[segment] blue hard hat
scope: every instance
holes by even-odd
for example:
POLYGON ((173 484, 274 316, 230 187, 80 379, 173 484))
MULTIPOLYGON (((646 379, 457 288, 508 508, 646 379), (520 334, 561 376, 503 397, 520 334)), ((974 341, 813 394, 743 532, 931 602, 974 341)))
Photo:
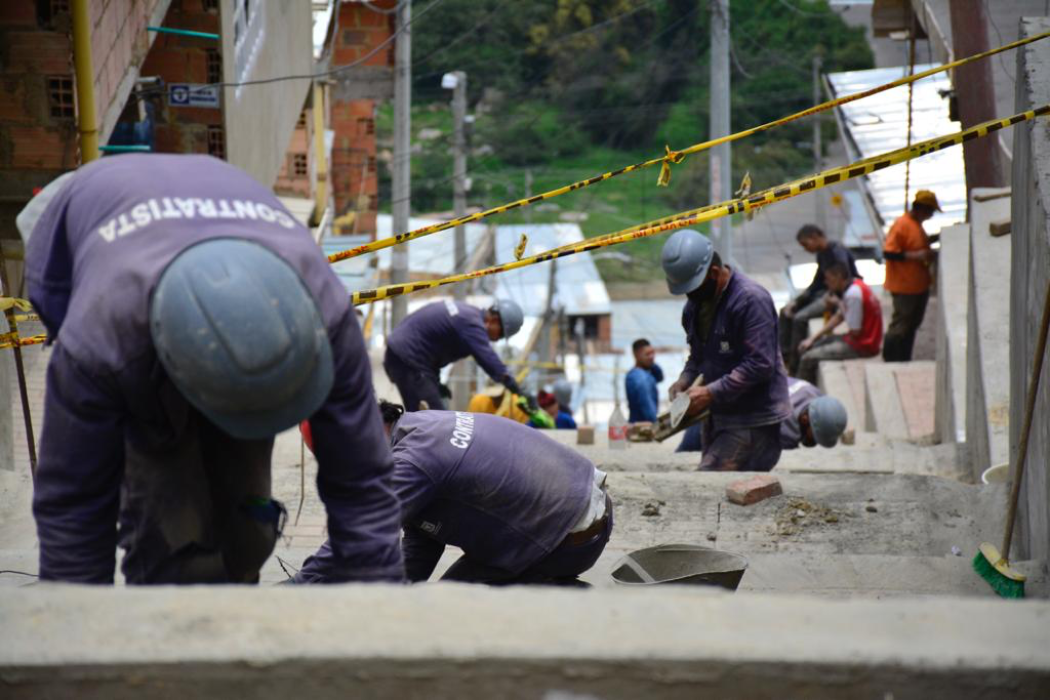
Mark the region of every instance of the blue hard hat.
POLYGON ((810 424, 815 441, 823 447, 833 447, 845 429, 848 421, 847 412, 843 404, 836 398, 829 396, 821 396, 811 402, 808 407, 810 424))
POLYGON ((688 294, 701 286, 705 280, 713 258, 714 248, 709 239, 696 231, 686 229, 675 232, 666 242, 662 250, 662 264, 670 293, 677 295, 688 294))
POLYGON ((322 405, 331 390, 334 374, 331 346, 318 306, 294 268, 271 251, 247 240, 226 238, 204 241, 185 250, 167 265, 155 288, 150 305, 150 330, 159 360, 184 397, 218 427, 238 439, 265 439, 308 418, 322 405))

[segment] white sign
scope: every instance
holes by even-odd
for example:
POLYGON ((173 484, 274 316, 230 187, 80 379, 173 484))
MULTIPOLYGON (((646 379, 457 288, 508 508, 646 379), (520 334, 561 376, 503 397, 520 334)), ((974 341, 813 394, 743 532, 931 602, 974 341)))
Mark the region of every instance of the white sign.
POLYGON ((168 87, 168 97, 170 106, 189 107, 220 108, 219 87, 202 84, 171 83, 168 87))

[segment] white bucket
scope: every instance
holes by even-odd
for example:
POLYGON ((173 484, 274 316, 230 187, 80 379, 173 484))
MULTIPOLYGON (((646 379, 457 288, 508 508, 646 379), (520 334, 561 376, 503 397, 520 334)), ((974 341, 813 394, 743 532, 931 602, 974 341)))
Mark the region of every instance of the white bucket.
POLYGON ((1007 483, 1010 479, 1010 472, 1009 463, 1002 463, 990 467, 983 472, 981 476, 981 483, 986 484, 1007 483))

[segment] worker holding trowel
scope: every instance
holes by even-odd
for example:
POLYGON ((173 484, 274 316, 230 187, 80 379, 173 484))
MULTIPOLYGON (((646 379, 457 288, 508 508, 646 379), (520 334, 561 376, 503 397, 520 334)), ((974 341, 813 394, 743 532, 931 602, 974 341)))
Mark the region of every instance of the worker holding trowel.
MULTIPOLYGON (((605 489, 606 475, 579 453, 520 423, 485 414, 433 410, 403 414, 402 407, 382 401, 381 409, 394 454, 394 487, 402 503, 406 573, 411 582, 425 582, 432 575, 447 545, 458 547, 465 553, 443 576, 442 580, 495 584, 574 584, 576 577, 591 568, 603 552, 612 530, 612 503, 605 489)), ((295 577, 296 582, 325 581, 331 553, 327 542, 315 556, 309 557, 295 577)), ((304 422, 303 431, 309 445, 310 425, 304 422)))
POLYGON ((516 380, 490 345, 490 341, 511 337, 519 331, 524 321, 522 309, 513 300, 497 299, 489 308, 483 309, 451 300, 433 302, 407 316, 389 335, 383 364, 388 377, 398 388, 407 411, 418 411, 423 400, 429 409, 445 409, 445 399, 451 395, 440 382, 440 369, 470 355, 492 379, 515 394, 525 396, 532 411, 538 408, 534 397, 524 393, 516 380))
POLYGON ((48 366, 45 415, 32 501, 39 539, 41 580, 112 584, 117 543, 126 550, 122 565, 125 581, 134 584, 253 583, 272 551, 283 524, 285 508, 271 497, 271 456, 274 435, 312 416, 319 467, 318 489, 327 509, 331 548, 329 581, 402 581, 398 503, 389 485, 392 461, 374 400, 369 361, 348 295, 308 231, 295 221, 269 190, 238 169, 208 156, 147 154, 111 157, 91 163, 49 185, 17 219, 26 244, 26 274, 31 302, 47 327, 53 349, 48 366))
POLYGON ((662 263, 670 293, 687 296, 682 323, 691 349, 685 368, 670 390, 672 400, 685 391, 690 399, 687 416, 711 411, 703 429, 705 448, 699 469, 703 471, 768 471, 774 467, 780 455, 779 424, 790 415, 786 375, 779 351, 777 316, 770 294, 761 286, 722 262, 709 240, 698 232, 682 229, 671 236, 662 249, 662 263), (695 380, 702 375, 703 384, 693 386, 695 380))

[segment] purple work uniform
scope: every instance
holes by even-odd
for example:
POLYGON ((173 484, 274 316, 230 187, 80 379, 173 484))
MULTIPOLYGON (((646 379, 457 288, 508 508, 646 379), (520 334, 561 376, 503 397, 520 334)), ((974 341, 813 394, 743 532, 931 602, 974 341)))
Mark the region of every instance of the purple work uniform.
POLYGON ((779 423, 790 415, 786 376, 779 353, 776 313, 769 293, 759 285, 734 269, 727 285, 716 302, 717 306, 706 338, 701 338, 697 326, 698 304, 690 298, 684 307, 682 321, 690 348, 690 355, 678 382, 689 385, 701 373, 712 395, 711 416, 704 425, 704 451, 699 470, 742 471, 770 471, 780 457, 779 423))
POLYGON ((167 264, 183 251, 199 242, 221 238, 245 239, 269 249, 296 270, 316 302, 332 345, 335 377, 329 397, 313 417, 319 493, 326 507, 334 557, 329 580, 403 580, 397 501, 390 485, 392 462, 374 397, 366 349, 346 292, 307 231, 291 217, 271 192, 239 169, 207 156, 128 155, 106 158, 81 168, 61 189, 37 223, 27 244, 27 277, 31 301, 45 323, 54 348, 48 369, 45 413, 33 503, 40 545, 41 579, 90 583, 113 583, 117 539, 127 551, 122 568, 128 583, 252 582, 272 550, 279 525, 280 506, 270 498, 270 460, 273 440, 236 440, 215 427, 181 396, 158 360, 149 329, 149 298, 167 264))
POLYGON ((406 317, 389 335, 384 362, 384 367, 389 378, 397 386, 407 411, 417 411, 422 399, 432 409, 445 409, 439 375, 441 368, 472 355, 481 368, 497 383, 506 383, 510 376, 506 367, 492 347, 485 325, 483 310, 464 303, 447 300, 428 304, 406 317))
POLYGON ((780 442, 783 449, 795 449, 799 447, 802 438, 800 422, 800 416, 812 401, 824 395, 816 386, 804 380, 796 378, 788 378, 788 392, 791 405, 791 413, 780 425, 780 442))
MULTIPOLYGON (((607 544, 612 526, 612 507, 603 487, 604 477, 587 458, 522 424, 492 415, 434 410, 405 414, 392 428, 395 489, 401 501, 406 572, 410 581, 425 581, 431 576, 447 544, 461 548, 465 552, 442 579, 494 583, 531 583, 570 579, 591 568, 607 544)), ((306 561, 295 580, 309 582, 327 574, 327 545, 306 561)))

